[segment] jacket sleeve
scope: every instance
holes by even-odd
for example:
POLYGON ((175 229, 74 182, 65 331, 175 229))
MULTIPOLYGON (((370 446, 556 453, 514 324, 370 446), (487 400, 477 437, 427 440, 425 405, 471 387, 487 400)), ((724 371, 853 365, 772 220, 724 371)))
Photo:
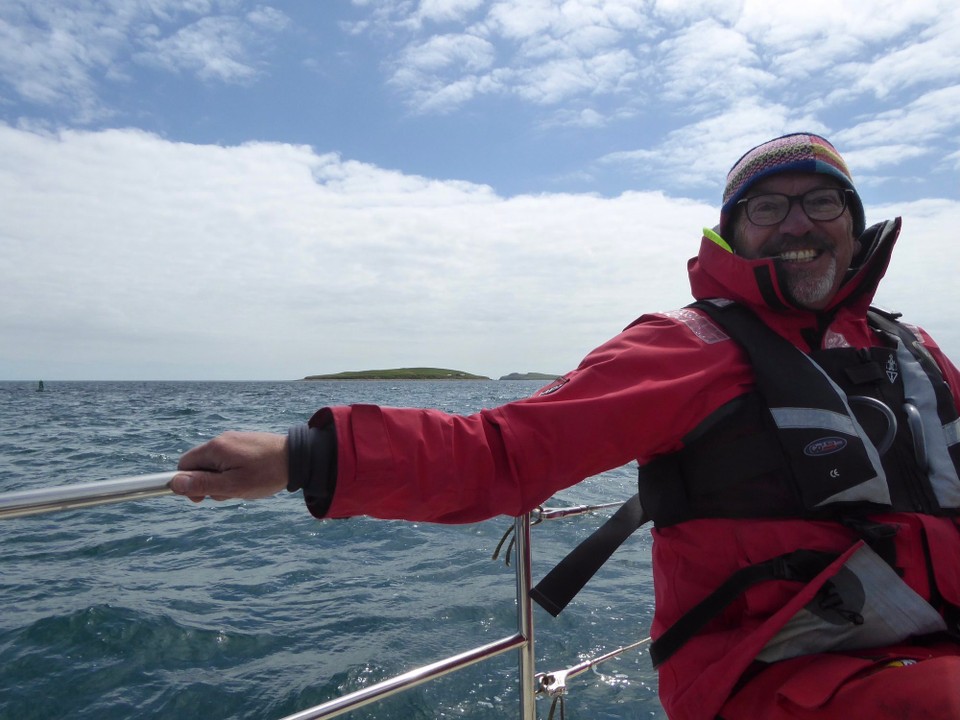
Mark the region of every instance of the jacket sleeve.
POLYGON ((336 484, 327 517, 367 516, 447 523, 474 522, 500 514, 517 515, 536 507, 556 492, 598 473, 679 448, 681 438, 712 410, 752 387, 752 374, 736 344, 725 338, 708 342, 674 319, 658 315, 646 316, 588 356, 579 367, 529 398, 467 416, 451 415, 437 410, 359 405, 323 408, 310 419, 311 427, 334 427, 336 438, 336 484))

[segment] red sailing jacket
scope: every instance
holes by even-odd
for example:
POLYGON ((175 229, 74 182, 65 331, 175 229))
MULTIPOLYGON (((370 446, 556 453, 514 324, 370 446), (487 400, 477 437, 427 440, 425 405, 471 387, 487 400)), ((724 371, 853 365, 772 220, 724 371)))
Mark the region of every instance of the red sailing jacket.
MULTIPOLYGON (((454 416, 436 410, 387 408, 368 405, 324 408, 310 420, 312 426, 336 425, 338 476, 329 517, 367 516, 447 523, 468 523, 502 514, 517 515, 535 507, 563 488, 636 459, 642 464, 682 448, 681 439, 717 408, 754 388, 753 373, 745 352, 707 318, 690 309, 644 316, 587 356, 578 368, 530 398, 467 416, 454 416)), ((714 718, 746 668, 778 632, 810 600, 827 579, 862 547, 852 532, 834 523, 793 520, 693 520, 654 532, 655 638, 738 569, 801 547, 840 553, 841 557, 808 586, 776 581, 752 589, 660 667, 660 697, 670 718, 696 720, 714 718)), ((704 237, 699 254, 688 266, 693 296, 698 299, 726 297, 750 308, 770 327, 805 352, 812 330, 826 348, 840 344, 862 349, 879 343, 866 323, 866 310, 886 269, 899 227, 899 219, 883 234, 871 228, 872 241, 830 307, 819 313, 791 309, 778 284, 773 261, 740 259, 704 237), (828 328, 818 325, 832 315, 828 328)), ((891 520, 898 524, 898 564, 908 585, 923 598, 931 597, 930 576, 944 600, 960 606, 960 538, 951 519, 901 513, 891 520), (937 550, 932 562, 924 554, 925 543, 937 550)), ((923 343, 936 360, 956 398, 960 374, 925 333, 923 343)))

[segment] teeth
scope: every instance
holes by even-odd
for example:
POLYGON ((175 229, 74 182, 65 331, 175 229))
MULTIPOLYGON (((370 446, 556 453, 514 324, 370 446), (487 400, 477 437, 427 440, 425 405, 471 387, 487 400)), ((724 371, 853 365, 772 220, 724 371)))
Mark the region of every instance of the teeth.
POLYGON ((800 250, 788 251, 781 253, 777 258, 784 261, 797 262, 809 261, 817 258, 817 251, 812 249, 800 250))

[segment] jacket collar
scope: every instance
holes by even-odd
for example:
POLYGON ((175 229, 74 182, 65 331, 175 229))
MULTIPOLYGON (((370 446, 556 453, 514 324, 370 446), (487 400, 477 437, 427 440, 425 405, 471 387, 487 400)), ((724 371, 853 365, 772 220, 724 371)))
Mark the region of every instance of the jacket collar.
POLYGON ((747 306, 785 336, 789 337, 806 329, 823 327, 839 314, 863 318, 888 267, 893 247, 899 234, 901 223, 900 217, 871 226, 859 238, 861 248, 843 284, 829 306, 817 312, 794 306, 785 294, 773 259, 749 260, 735 255, 705 236, 702 240, 699 255, 688 262, 688 270, 693 296, 697 299, 726 298, 747 306))

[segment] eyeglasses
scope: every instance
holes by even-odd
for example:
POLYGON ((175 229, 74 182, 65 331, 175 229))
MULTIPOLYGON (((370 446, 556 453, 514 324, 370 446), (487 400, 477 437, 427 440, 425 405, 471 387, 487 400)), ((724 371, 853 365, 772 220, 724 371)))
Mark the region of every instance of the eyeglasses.
POLYGON ((794 202, 799 201, 801 207, 809 219, 816 221, 829 221, 838 218, 846 208, 847 196, 853 190, 837 188, 816 188, 799 195, 789 195, 778 193, 767 193, 739 200, 736 205, 745 205, 747 217, 755 226, 771 226, 780 223, 787 217, 794 202))

